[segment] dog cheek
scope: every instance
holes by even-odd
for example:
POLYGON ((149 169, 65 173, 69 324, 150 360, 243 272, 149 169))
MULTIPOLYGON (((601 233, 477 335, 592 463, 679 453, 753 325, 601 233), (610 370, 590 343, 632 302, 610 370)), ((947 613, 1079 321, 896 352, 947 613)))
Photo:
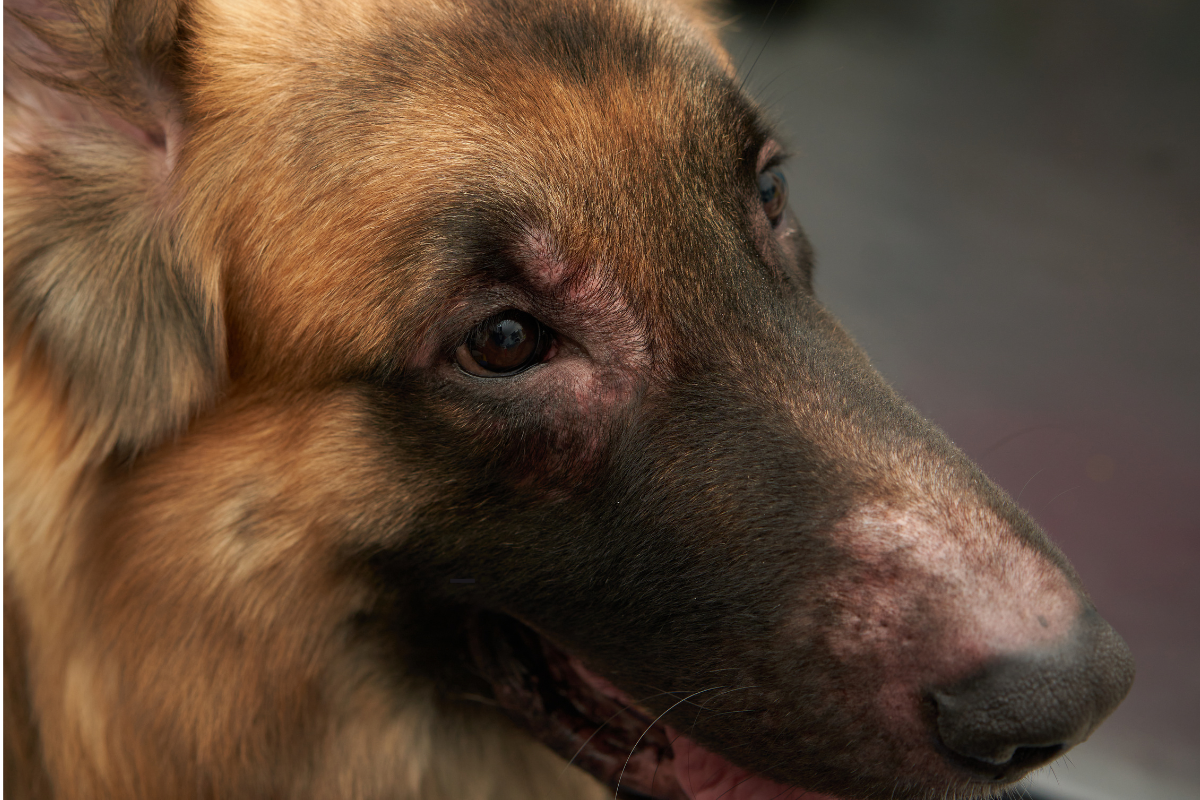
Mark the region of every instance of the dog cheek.
POLYGON ((616 432, 629 412, 638 394, 637 386, 626 376, 615 371, 596 369, 580 359, 575 364, 561 368, 555 378, 547 400, 535 413, 539 415, 537 433, 532 437, 537 444, 528 451, 534 456, 528 464, 532 474, 541 480, 584 481, 596 473, 603 461, 616 432))

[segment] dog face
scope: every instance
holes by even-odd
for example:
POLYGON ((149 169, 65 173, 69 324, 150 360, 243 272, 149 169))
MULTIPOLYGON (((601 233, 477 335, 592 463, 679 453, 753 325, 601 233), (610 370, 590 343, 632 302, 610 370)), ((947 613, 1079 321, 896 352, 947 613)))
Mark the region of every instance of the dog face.
POLYGON ((1072 570, 1043 534, 940 433, 893 393, 813 295, 811 250, 787 205, 781 148, 696 9, 636 2, 317 3, 301 6, 212 0, 177 7, 92 4, 16 9, 9 95, 6 292, 9 459, 6 616, 21 637, 9 681, 27 687, 13 715, 27 780, 72 795, 540 796, 561 786, 561 771, 496 711, 618 791, 660 798, 767 798, 800 788, 850 797, 987 796, 1086 737, 1128 691, 1133 667, 1123 643, 1094 612, 1072 570), (468 784, 451 774, 463 762, 493 775, 468 784))

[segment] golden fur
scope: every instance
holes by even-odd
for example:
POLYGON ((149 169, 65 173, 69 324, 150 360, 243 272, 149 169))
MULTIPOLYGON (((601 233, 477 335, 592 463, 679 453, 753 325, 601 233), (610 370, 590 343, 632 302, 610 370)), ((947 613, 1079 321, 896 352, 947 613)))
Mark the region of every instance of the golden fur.
MULTIPOLYGON (((397 677, 379 673, 336 624, 367 600, 350 577, 330 573, 331 551, 386 517, 395 530, 411 498, 377 490, 385 464, 369 436, 354 437, 363 413, 354 392, 336 381, 388 350, 399 368, 412 343, 395 340, 396 319, 427 326, 438 263, 405 251, 437 246, 402 233, 417 230, 443 175, 414 166, 483 159, 522 166, 507 179, 520 182, 537 154, 522 149, 520 133, 498 125, 497 109, 523 104, 520 118, 588 147, 608 148, 599 109, 531 105, 525 98, 557 92, 553 77, 529 73, 503 95, 452 93, 454 51, 420 67, 414 103, 386 110, 355 139, 306 97, 306 69, 375 31, 386 13, 394 24, 428 25, 430 15, 473 14, 470 6, 347 2, 78 2, 55 14, 16 4, 7 26, 23 43, 8 65, 5 219, 6 304, 5 447, 6 796, 35 798, 234 796, 462 798, 603 797, 599 785, 514 730, 501 715, 485 707, 441 709, 426 686, 394 690, 397 677), (343 163, 313 177, 314 141, 336 153, 343 163), (231 534, 230 522, 256 514, 257 539, 231 534), (408 154, 439 148, 438 159, 415 160, 408 154), (190 32, 184 52, 175 43, 181 26, 190 32), (471 132, 456 143, 447 125, 471 132)), ((486 65, 503 90, 519 64, 486 65)), ((409 493, 431 492, 415 478, 409 493)), ((542 174, 565 166, 539 162, 542 174)))

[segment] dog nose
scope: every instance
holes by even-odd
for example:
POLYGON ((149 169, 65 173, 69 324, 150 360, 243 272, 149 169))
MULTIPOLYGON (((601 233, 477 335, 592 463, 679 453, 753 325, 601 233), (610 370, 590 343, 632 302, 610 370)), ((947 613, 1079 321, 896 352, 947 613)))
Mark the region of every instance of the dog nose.
POLYGON ((936 707, 936 732, 951 761, 974 775, 993 780, 1011 780, 1050 761, 1085 739, 1128 693, 1135 675, 1132 655, 1121 637, 1092 609, 1082 613, 1066 637, 1052 645, 995 658, 976 673, 952 685, 929 692, 936 707))

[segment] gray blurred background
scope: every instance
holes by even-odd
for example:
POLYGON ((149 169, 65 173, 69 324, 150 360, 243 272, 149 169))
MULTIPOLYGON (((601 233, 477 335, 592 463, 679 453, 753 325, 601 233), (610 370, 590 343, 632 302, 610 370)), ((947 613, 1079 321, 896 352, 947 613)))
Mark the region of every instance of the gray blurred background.
POLYGON ((1097 734, 1025 787, 1038 797, 1068 800, 1196 800, 1200 795, 1200 4, 1193 0, 777 0, 730 2, 727 44, 750 90, 780 124, 795 155, 787 166, 792 201, 818 253, 818 292, 894 384, 1031 512, 1074 562, 1100 611, 1130 643, 1139 664, 1132 695, 1097 734))

